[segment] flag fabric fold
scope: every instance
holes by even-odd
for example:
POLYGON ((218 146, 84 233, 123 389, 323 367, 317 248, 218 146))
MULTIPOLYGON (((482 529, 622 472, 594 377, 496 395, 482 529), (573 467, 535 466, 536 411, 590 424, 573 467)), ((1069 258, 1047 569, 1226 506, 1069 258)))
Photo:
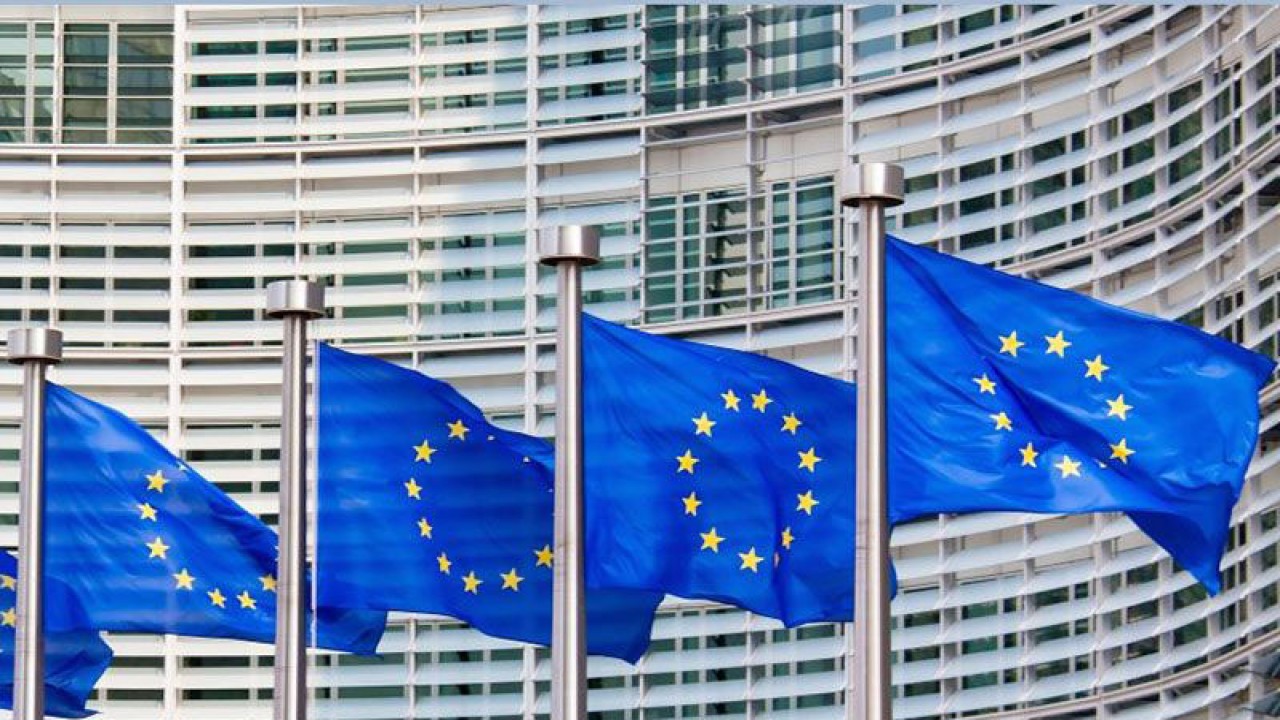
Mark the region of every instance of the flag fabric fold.
MULTIPOLYGON (((50 382, 48 389, 46 495, 48 576, 65 582, 80 599, 90 628, 122 632, 159 633, 275 642, 276 533, 163 447, 142 428, 117 411, 50 382)), ((385 612, 322 608, 317 612, 318 645, 335 650, 372 654, 385 626, 385 612)))
MULTIPOLYGON (((479 409, 447 384, 385 361, 353 354, 322 344, 319 351, 319 481, 318 574, 321 605, 444 614, 462 620, 491 636, 546 645, 550 638, 553 549, 553 448, 541 439, 494 427, 479 409)), ((635 661, 647 647, 654 611, 662 596, 656 593, 600 590, 588 593, 588 652, 635 661)))
POLYGON ((1220 590, 1219 569, 1231 518, 1259 433, 1258 395, 1276 364, 1270 359, 1188 326, 1128 311, 1085 296, 1016 277, 890 237, 886 259, 891 521, 898 522, 942 512, 1009 511, 1064 513, 1123 511, 1212 593, 1220 590))
MULTIPOLYGON (((1258 395, 1275 362, 1198 330, 1111 306, 1087 297, 1014 277, 890 238, 886 257, 889 519, 895 524, 934 514, 997 511, 1056 513, 1124 512, 1212 593, 1220 588, 1218 569, 1231 517, 1258 434, 1258 395)), ((723 601, 792 623, 849 619, 853 567, 855 387, 762 356, 652 335, 588 317, 584 321, 584 400, 589 584, 595 587, 639 588, 723 601)))
POLYGON ((854 386, 762 356, 643 333, 586 315, 583 321, 583 366, 588 584, 598 587, 630 587, 725 602, 793 624, 852 619, 854 504, 854 386))
MULTIPOLYGON (((95 714, 85 706, 94 686, 110 664, 112 652, 96 631, 86 629, 86 618, 78 600, 65 584, 46 577, 44 592, 45 630, 45 710, 48 715, 71 718, 82 718, 95 714)), ((13 704, 16 655, 16 599, 18 567, 16 559, 8 553, 0 552, 0 660, 0 708, 11 709, 13 704)))

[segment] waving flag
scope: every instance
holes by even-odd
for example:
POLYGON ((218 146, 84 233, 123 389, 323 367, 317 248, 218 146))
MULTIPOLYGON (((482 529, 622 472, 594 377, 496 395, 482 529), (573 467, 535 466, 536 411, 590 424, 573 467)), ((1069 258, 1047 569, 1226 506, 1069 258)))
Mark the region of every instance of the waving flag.
MULTIPOLYGON (((321 345, 319 355, 319 486, 318 571, 321 605, 437 613, 464 620, 488 635, 546 645, 551 632, 553 499, 552 448, 545 441, 492 426, 480 410, 448 385, 390 363, 321 345)), ((628 591, 592 591, 587 596, 588 652, 635 661, 645 650, 660 594, 628 591)))
MULTIPOLYGON (((887 259, 889 515, 893 524, 937 513, 1008 511, 1055 513, 1124 512, 1212 592, 1219 590, 1218 564, 1258 431, 1257 394, 1275 366, 1271 360, 1189 327, 1119 309, 1080 295, 1027 281, 891 239, 887 259)), ((853 386, 757 355, 646 334, 589 317, 584 320, 584 413, 588 532, 587 571, 590 586, 645 589, 727 602, 792 623, 849 619, 853 568, 855 398, 853 386)))
MULTIPOLYGON (((92 628, 125 632, 173 634, 273 642, 275 638, 276 534, 121 413, 50 383, 47 406, 47 575, 67 583, 80 599, 92 628)), ((322 608, 318 611, 319 645, 332 650, 372 653, 385 626, 385 613, 322 608)))
MULTIPOLYGON (((44 589, 45 617, 45 709, 47 714, 60 717, 83 718, 94 714, 86 708, 87 698, 111 661, 112 652, 95 631, 85 629, 86 619, 77 599, 63 583, 47 578, 44 589)), ((7 552, 0 552, 0 708, 12 709, 16 652, 15 641, 16 625, 16 597, 18 568, 16 559, 7 552)))

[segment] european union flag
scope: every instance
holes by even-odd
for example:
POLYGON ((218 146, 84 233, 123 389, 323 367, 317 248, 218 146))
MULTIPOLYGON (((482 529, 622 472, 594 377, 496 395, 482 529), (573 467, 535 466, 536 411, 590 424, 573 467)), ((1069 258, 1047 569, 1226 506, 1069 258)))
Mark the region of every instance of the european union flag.
MULTIPOLYGON (((889 513, 892 524, 934 514, 985 511, 1064 513, 1123 511, 1213 593, 1219 589, 1218 569, 1234 504, 1258 435, 1257 393, 1275 367, 1273 361, 1186 326, 1141 315, 890 239, 887 256, 889 513)), ((853 531, 854 387, 764 357, 644 334, 587 317, 584 327, 584 379, 589 585, 640 588, 724 601, 793 623, 850 618, 853 531)))
POLYGON ((583 320, 583 360, 588 584, 593 587, 629 587, 721 601, 778 619, 790 626, 808 622, 848 620, 852 616, 855 398, 853 386, 762 356, 652 335, 618 326, 587 315, 583 320))
MULTIPOLYGON (((85 617, 78 601, 65 585, 55 580, 46 578, 44 590, 45 618, 45 708, 47 714, 60 717, 83 718, 94 714, 84 706, 97 681, 110 664, 112 652, 95 631, 85 629, 85 617)), ((17 560, 8 553, 0 552, 0 609, 0 658, 5 659, 0 664, 0 708, 12 709, 16 655, 15 651, 17 568, 17 560)))
POLYGON ((942 512, 1013 511, 1060 513, 1123 511, 1211 592, 1219 590, 1219 568, 1231 518, 1258 435, 1258 392, 1273 371, 1274 361, 1191 327, 1131 312, 1073 293, 1015 277, 890 238, 886 266, 891 520, 898 522, 942 512))
MULTIPOLYGON (((81 600, 91 628, 124 632, 161 633, 275 642, 276 533, 169 452, 147 432, 119 412, 50 383, 47 404, 47 575, 67 583, 81 600)), ((373 653, 385 625, 385 613, 322 608, 318 611, 319 645, 333 650, 373 653)))
MULTIPOLYGON (((551 446, 540 439, 500 429, 487 422, 482 412, 447 384, 389 363, 321 345, 319 353, 319 484, 318 573, 322 605, 435 613, 458 618, 493 636, 546 645, 550 638, 553 549, 553 467, 551 446)), ((588 652, 635 661, 647 648, 653 615, 661 594, 628 591, 592 591, 588 599, 588 652)))

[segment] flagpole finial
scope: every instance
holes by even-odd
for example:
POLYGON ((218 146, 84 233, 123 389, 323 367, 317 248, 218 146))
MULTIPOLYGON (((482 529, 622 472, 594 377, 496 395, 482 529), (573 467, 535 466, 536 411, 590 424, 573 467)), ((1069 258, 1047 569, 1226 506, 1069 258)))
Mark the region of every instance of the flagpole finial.
POLYGON ((864 201, 877 201, 887 207, 899 205, 904 202, 904 172, 901 165, 873 162, 846 166, 841 172, 839 186, 841 194, 841 204, 846 207, 858 207, 864 201))
POLYGON ((50 364, 60 363, 62 359, 62 331, 51 328, 40 327, 36 328, 22 328, 10 330, 7 337, 8 363, 21 364, 34 361, 50 364))
POLYGON ((274 318, 280 318, 291 315, 302 315, 312 319, 324 316, 325 300, 324 287, 317 283, 304 280, 282 280, 270 283, 267 287, 267 316, 274 318))
POLYGON ((562 262, 574 262, 582 266, 594 265, 600 261, 600 243, 598 230, 595 226, 585 225, 568 225, 540 230, 538 239, 539 261, 546 265, 556 265, 562 262))

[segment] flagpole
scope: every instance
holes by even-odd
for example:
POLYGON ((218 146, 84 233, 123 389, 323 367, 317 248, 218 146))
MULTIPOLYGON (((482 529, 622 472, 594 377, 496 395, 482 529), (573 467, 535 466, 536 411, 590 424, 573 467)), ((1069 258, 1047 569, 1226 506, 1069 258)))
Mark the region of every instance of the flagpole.
POLYGON ((540 263, 556 267, 558 280, 556 346, 556 372, 557 394, 555 433, 555 484, 551 704, 551 720, 585 720, 587 713, 586 670, 586 623, 585 608, 583 450, 581 343, 581 268, 599 263, 599 236, 595 227, 571 225, 542 232, 539 237, 540 263))
POLYGON ((279 545, 277 567, 277 601, 274 676, 274 720, 305 720, 307 709, 307 668, 306 599, 303 591, 306 568, 307 519, 306 393, 307 322, 324 315, 324 287, 302 279, 272 282, 267 288, 267 316, 283 320, 283 362, 279 513, 279 545))
POLYGON ((884 208, 903 203, 904 179, 902 166, 884 163, 867 163, 846 167, 841 174, 841 205, 861 209, 857 249, 859 311, 857 320, 856 503, 854 596, 854 656, 846 693, 847 716, 852 720, 891 720, 892 712, 889 623, 889 529, 887 516, 886 439, 885 242, 884 208))
POLYGON ((8 362, 23 366, 23 404, 19 499, 19 544, 15 646, 17 657, 14 680, 13 713, 14 720, 44 720, 44 681, 45 669, 43 583, 44 575, 45 465, 46 369, 62 361, 62 332, 49 328, 12 329, 8 334, 8 362))

